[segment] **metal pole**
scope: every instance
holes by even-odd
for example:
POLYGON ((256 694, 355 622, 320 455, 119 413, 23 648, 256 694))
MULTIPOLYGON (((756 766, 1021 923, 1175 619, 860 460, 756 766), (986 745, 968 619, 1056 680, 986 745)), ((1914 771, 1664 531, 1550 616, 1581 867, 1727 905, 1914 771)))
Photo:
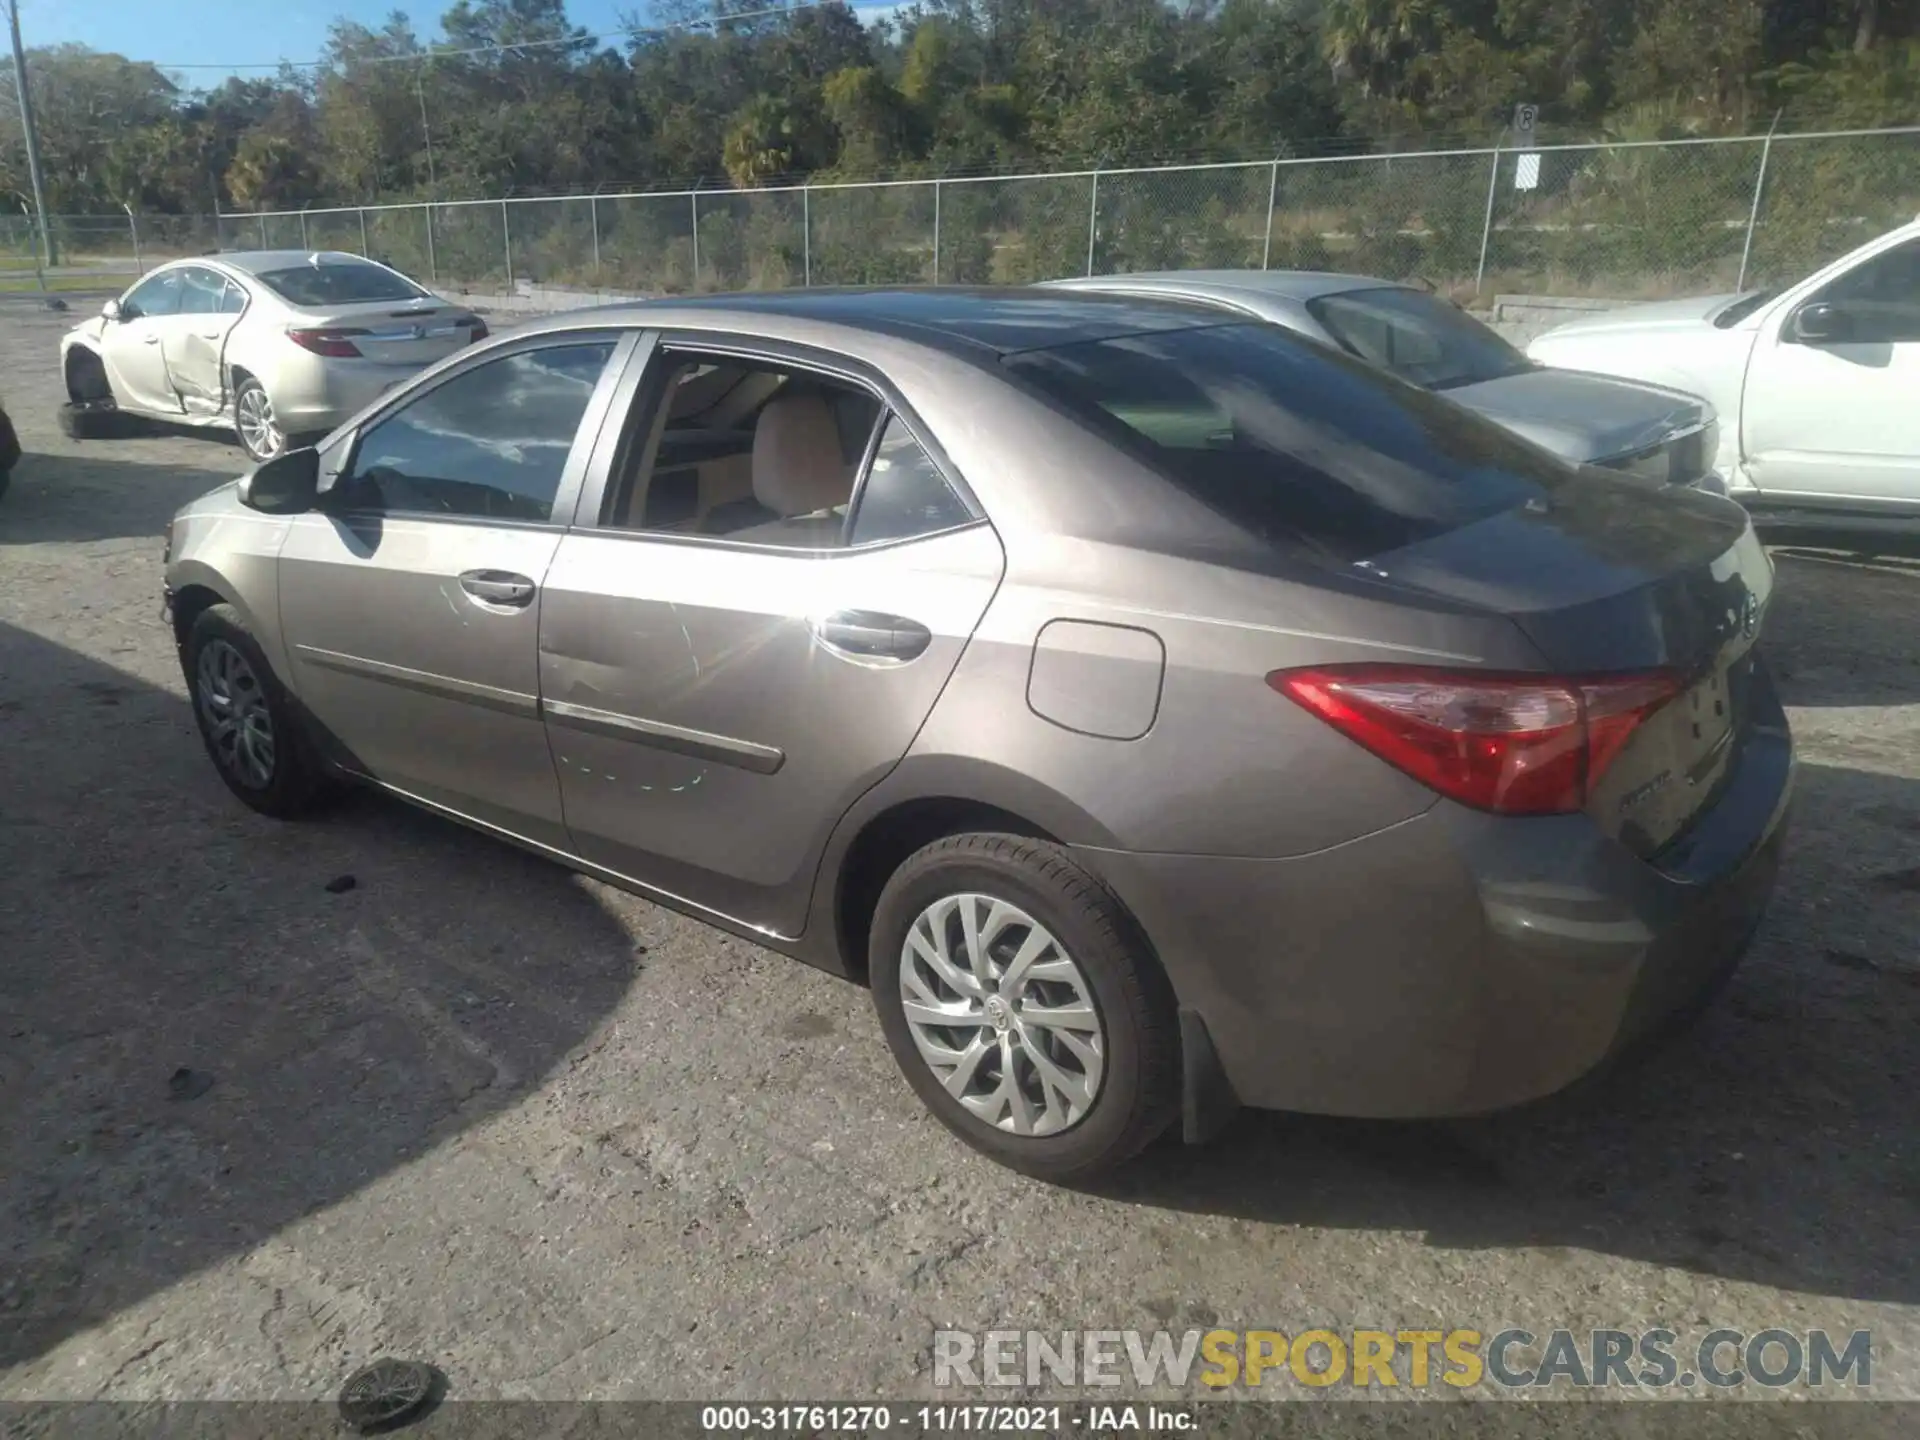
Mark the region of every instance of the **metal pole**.
POLYGON ((1496 145, 1492 153, 1492 161, 1483 224, 1483 233, 1476 276, 1476 295, 1483 288, 1488 254, 1495 199, 1500 169, 1500 148, 1496 145))
POLYGON ((264 211, 256 214, 260 238, 260 245, 263 250, 267 248, 267 235, 264 211))
POLYGON ((803 285, 811 287, 811 244, 810 221, 810 185, 803 185, 803 285))
MULTIPOLYGON (((37 283, 42 299, 51 305, 51 298, 48 291, 45 270, 42 263, 40 248, 32 245, 32 251, 37 283)), ((23 199, 21 203, 22 214, 29 220, 29 239, 31 243, 35 218, 27 201, 23 199)))
POLYGON ((1262 270, 1269 269, 1273 225, 1276 204, 1279 161, 1277 157, 1272 163, 1270 178, 1269 201, 1263 249, 1262 270))
POLYGON ((941 212, 941 201, 942 187, 940 179, 936 178, 934 182, 933 235, 933 284, 940 284, 941 212))
POLYGON ((39 231, 39 252, 43 255, 45 265, 50 268, 58 264, 58 255, 47 216, 39 143, 32 104, 18 16, 18 0, 6 0, 19 106, 36 223, 39 231))
POLYGON ((1757 219, 1769 165, 1771 147, 1781 113, 1777 110, 1764 141, 1755 183, 1748 224, 1744 241, 1736 292, 1744 291, 1757 219))
POLYGON ((692 287, 696 292, 699 288, 700 280, 699 236, 698 232, 699 218, 697 200, 698 191, 696 190, 690 193, 692 220, 692 287))
POLYGON ((434 241, 434 207, 431 202, 424 206, 427 255, 429 269, 430 283, 437 285, 437 260, 434 241))
POLYGON ((1094 274, 1095 244, 1097 229, 1097 215, 1099 172, 1097 168, 1093 173, 1090 192, 1089 231, 1087 254, 1086 275, 1090 277, 1094 274))
POLYGON ((503 226, 503 238, 507 287, 511 290, 514 285, 513 265, 509 214, 507 200, 500 201, 503 226))
POLYGON ((416 70, 416 88, 425 145, 425 155, 429 176, 429 198, 437 198, 437 180, 430 127, 427 107, 425 102, 423 81, 425 64, 416 70))
POLYGON ((369 240, 366 213, 363 208, 357 211, 362 244, 362 256, 368 256, 370 252, 370 244, 369 240))
POLYGON ((126 212, 129 220, 129 228, 136 269, 136 275, 144 275, 144 268, 141 257, 139 237, 136 217, 131 205, 123 201, 123 208, 126 212))
POLYGON ((304 205, 300 214, 300 220, 302 239, 302 250, 310 249, 307 212, 304 205))
POLYGON ((593 266, 596 280, 601 279, 601 255, 597 213, 597 193, 590 197, 590 220, 592 235, 592 246, 593 266))

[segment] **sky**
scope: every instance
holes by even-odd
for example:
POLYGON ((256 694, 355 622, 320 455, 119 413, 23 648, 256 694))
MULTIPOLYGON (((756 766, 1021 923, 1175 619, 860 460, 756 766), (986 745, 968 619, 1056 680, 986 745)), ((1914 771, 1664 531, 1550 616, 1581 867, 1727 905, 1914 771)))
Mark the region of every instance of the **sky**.
MULTIPOLYGON (((270 76, 280 61, 311 61, 321 54, 330 22, 342 16, 376 28, 394 8, 408 13, 422 39, 438 36, 438 17, 451 0, 203 0, 19 0, 23 42, 29 47, 71 42, 157 64, 189 88, 219 83, 228 74, 270 76)), ((619 29, 621 11, 645 11, 645 0, 567 0, 573 21, 595 34, 619 29)), ((854 8, 875 19, 899 7, 887 0, 854 0, 854 8)))

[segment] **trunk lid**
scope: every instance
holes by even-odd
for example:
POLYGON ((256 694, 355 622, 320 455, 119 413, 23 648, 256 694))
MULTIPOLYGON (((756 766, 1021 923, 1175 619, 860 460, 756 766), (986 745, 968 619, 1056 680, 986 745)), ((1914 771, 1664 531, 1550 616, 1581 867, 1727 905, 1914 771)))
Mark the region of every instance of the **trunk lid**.
POLYGON ((1572 371, 1541 368, 1445 390, 1446 397, 1575 462, 1591 463, 1640 452, 1662 444, 1678 432, 1700 428, 1711 416, 1710 408, 1698 398, 1658 386, 1572 371))
POLYGON ((1603 828, 1643 856, 1652 856, 1680 836, 1691 820, 1715 800, 1752 723, 1755 645, 1773 589, 1773 566, 1744 511, 1728 500, 1601 472, 1586 471, 1541 499, 1372 560, 1365 567, 1394 585, 1504 613, 1531 641, 1552 674, 1585 676, 1664 670, 1676 677, 1679 693, 1637 727, 1592 792, 1588 811, 1603 828))
POLYGON ((433 300, 414 301, 384 301, 300 309, 296 312, 289 328, 345 332, 363 358, 385 364, 426 366, 470 344, 479 322, 470 310, 433 300))

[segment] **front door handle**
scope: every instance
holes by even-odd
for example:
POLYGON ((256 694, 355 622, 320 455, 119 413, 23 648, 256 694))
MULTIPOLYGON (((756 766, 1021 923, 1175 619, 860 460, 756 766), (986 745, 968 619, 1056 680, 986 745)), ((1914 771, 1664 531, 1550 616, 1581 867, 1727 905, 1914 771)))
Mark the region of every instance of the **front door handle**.
POLYGON ((880 612, 849 610, 835 613, 816 623, 814 628, 817 636, 827 647, 844 654, 866 658, 882 658, 904 661, 916 658, 929 647, 933 635, 923 624, 904 617, 880 612))
POLYGON ((527 606, 534 597, 536 586, 531 579, 514 573, 491 570, 473 570, 460 575, 459 582, 464 591, 473 598, 490 604, 518 608, 527 606))
POLYGON ((157 335, 146 335, 141 338, 141 343, 148 345, 158 345, 161 338, 157 335))

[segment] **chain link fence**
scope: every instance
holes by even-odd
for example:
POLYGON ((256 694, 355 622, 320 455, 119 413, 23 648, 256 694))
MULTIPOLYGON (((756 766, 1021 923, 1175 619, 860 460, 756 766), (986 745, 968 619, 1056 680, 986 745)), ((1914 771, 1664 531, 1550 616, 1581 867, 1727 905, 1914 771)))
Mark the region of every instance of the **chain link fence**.
MULTIPOLYGON (((1451 151, 1037 175, 389 205, 209 216, 58 217, 50 225, 64 266, 137 272, 158 260, 228 248, 334 249, 369 254, 442 288, 489 294, 524 284, 643 294, 884 283, 1017 283, 1078 274, 1188 268, 1327 269, 1424 282, 1463 298, 1504 292, 1634 299, 1778 283, 1800 275, 1920 213, 1920 126, 1905 129, 1729 139, 1451 151)), ((0 268, 31 268, 35 248, 29 219, 0 220, 0 268)))

